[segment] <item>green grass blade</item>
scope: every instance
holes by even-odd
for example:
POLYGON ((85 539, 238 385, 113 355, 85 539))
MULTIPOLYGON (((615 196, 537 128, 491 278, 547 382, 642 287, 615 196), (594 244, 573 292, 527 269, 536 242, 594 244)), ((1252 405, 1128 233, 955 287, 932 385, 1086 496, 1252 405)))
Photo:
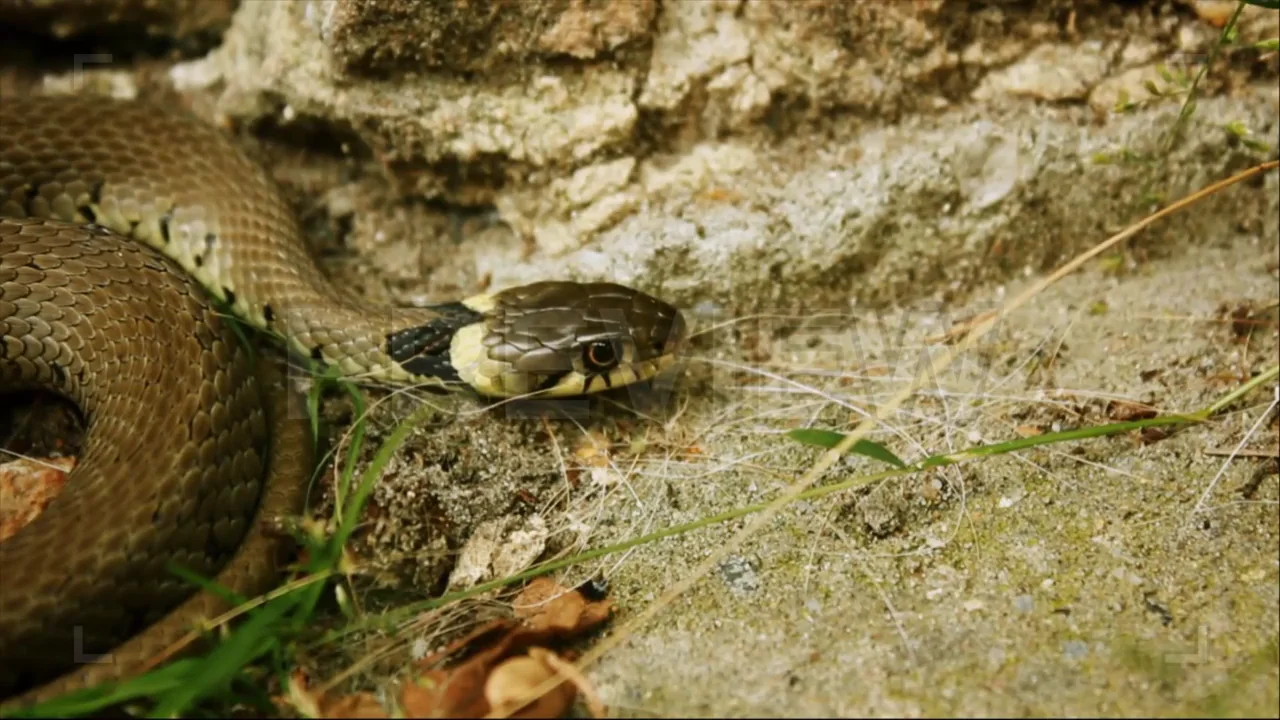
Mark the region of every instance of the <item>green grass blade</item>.
POLYGON ((348 499, 350 488, 350 482, 354 474, 355 465, 361 452, 365 435, 366 425, 363 419, 366 413, 366 404, 363 392, 354 383, 342 382, 340 384, 352 399, 355 417, 362 418, 353 424, 351 439, 346 457, 346 463, 341 474, 341 487, 337 505, 340 509, 348 499))
POLYGON ((212 652, 200 660, 196 673, 186 682, 157 697, 157 704, 150 716, 162 718, 178 717, 195 703, 230 685, 232 680, 246 665, 262 656, 279 643, 279 639, 272 629, 297 603, 298 593, 278 597, 253 615, 212 652))
POLYGON ((166 564, 166 569, 175 575, 200 589, 216 595, 234 607, 245 603, 248 599, 209 578, 200 575, 181 565, 171 561, 166 564))
MULTIPOLYGON (((804 428, 790 430, 786 435, 791 439, 804 444, 830 449, 836 447, 844 437, 842 433, 814 428, 804 428)), ((880 444, 863 439, 856 442, 849 452, 865 456, 880 461, 898 468, 906 468, 906 464, 892 452, 880 444)))
POLYGON ((133 699, 152 697, 179 687, 198 671, 201 660, 196 657, 173 662, 153 671, 123 683, 108 683, 71 692, 27 709, 15 710, 2 716, 6 718, 71 717, 88 715, 133 699))

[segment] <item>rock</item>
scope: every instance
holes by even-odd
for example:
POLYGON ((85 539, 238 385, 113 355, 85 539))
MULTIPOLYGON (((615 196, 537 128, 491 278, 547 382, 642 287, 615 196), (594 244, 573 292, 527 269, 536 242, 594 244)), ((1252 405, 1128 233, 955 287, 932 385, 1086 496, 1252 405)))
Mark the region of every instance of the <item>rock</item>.
POLYGON ((371 74, 406 71, 441 70, 464 72, 489 72, 499 65, 567 56, 581 60, 595 58, 630 42, 643 40, 656 13, 657 0, 636 0, 601 4, 578 0, 526 3, 484 1, 461 3, 425 3, 414 0, 331 0, 319 3, 321 37, 333 50, 334 61, 344 72, 371 74))
MULTIPOLYGON (((378 230, 396 243, 422 244, 409 265, 373 257, 399 283, 434 266, 430 281, 414 298, 555 277, 626 282, 691 305, 710 301, 731 312, 881 305, 930 292, 945 300, 979 283, 1054 264, 1113 230, 1102 218, 1133 217, 1145 206, 1137 164, 1096 165, 1096 157, 1156 152, 1178 106, 1165 97, 1125 114, 1110 113, 1123 88, 1133 99, 1153 68, 1181 57, 1189 37, 1210 38, 1212 29, 1192 13, 1139 12, 1118 6, 1060 3, 946 14, 941 3, 830 3, 715 1, 661 5, 554 3, 536 8, 479 3, 467 11, 442 7, 414 14, 398 0, 332 0, 307 3, 244 3, 221 47, 206 58, 172 69, 176 86, 207 101, 213 118, 289 129, 308 123, 343 129, 387 188, 384 199, 361 212, 359 245, 381 247, 378 230), (393 220, 424 198, 453 207, 493 207, 499 220, 448 241, 414 239, 434 222, 393 220), (429 37, 451 37, 449 51, 429 37)), ((1230 98, 1207 85, 1183 141, 1186 154, 1169 158, 1164 193, 1172 198, 1244 161, 1219 127, 1235 121, 1260 133, 1275 122, 1275 88, 1244 76, 1230 98), (1217 157, 1218 168, 1177 158, 1217 157)), ((1276 200, 1245 188, 1224 197, 1222 207, 1265 218, 1276 200)), ((1166 247, 1162 225, 1143 236, 1154 247, 1166 247)))

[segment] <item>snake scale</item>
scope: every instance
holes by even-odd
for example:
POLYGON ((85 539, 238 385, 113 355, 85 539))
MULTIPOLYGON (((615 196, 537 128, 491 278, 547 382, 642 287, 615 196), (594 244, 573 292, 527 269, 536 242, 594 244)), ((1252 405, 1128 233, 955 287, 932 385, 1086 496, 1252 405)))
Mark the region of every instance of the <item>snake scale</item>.
POLYGON ((425 308, 373 307, 330 283, 312 260, 295 215, 267 173, 217 129, 180 110, 150 103, 79 96, 0 99, 0 393, 33 388, 61 394, 79 406, 86 420, 85 445, 64 489, 43 513, 0 546, 0 696, 11 706, 135 673, 194 624, 222 610, 221 600, 178 579, 165 565, 173 561, 247 596, 262 592, 276 576, 274 537, 266 521, 298 511, 311 458, 306 420, 286 412, 284 375, 242 343, 222 310, 283 341, 296 355, 336 368, 349 378, 399 384, 432 383, 494 397, 579 395, 650 378, 671 363, 686 331, 678 310, 644 293, 609 283, 543 282, 425 308), (104 662, 85 662, 86 657, 109 652, 104 662))

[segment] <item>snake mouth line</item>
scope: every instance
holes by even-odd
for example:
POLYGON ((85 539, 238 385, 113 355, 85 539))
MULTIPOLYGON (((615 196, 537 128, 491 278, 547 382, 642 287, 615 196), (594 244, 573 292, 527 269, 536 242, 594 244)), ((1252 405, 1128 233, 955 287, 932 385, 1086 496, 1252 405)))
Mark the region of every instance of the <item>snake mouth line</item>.
POLYGON ((581 388, 579 394, 591 394, 623 387, 637 383, 656 379, 661 374, 673 366, 677 359, 673 353, 647 361, 616 369, 612 372, 583 374, 580 380, 570 377, 574 373, 568 372, 546 376, 533 394, 554 393, 559 386, 571 383, 581 388))

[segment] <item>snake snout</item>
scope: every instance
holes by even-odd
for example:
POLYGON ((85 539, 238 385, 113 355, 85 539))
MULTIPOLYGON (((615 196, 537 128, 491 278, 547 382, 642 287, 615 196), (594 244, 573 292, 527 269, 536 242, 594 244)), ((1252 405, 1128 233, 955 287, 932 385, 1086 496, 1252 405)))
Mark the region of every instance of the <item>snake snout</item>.
POLYGON ((659 350, 659 355, 665 355, 676 356, 682 350, 688 334, 688 328, 683 315, 676 308, 671 308, 672 314, 669 321, 664 328, 659 328, 654 341, 654 347, 659 350))
POLYGON ((542 282, 506 290, 487 297, 484 321, 456 333, 451 349, 453 364, 463 380, 485 394, 503 397, 537 392, 542 397, 568 396, 601 391, 649 379, 673 363, 687 332, 684 318, 675 307, 640 291, 610 283, 542 282))

